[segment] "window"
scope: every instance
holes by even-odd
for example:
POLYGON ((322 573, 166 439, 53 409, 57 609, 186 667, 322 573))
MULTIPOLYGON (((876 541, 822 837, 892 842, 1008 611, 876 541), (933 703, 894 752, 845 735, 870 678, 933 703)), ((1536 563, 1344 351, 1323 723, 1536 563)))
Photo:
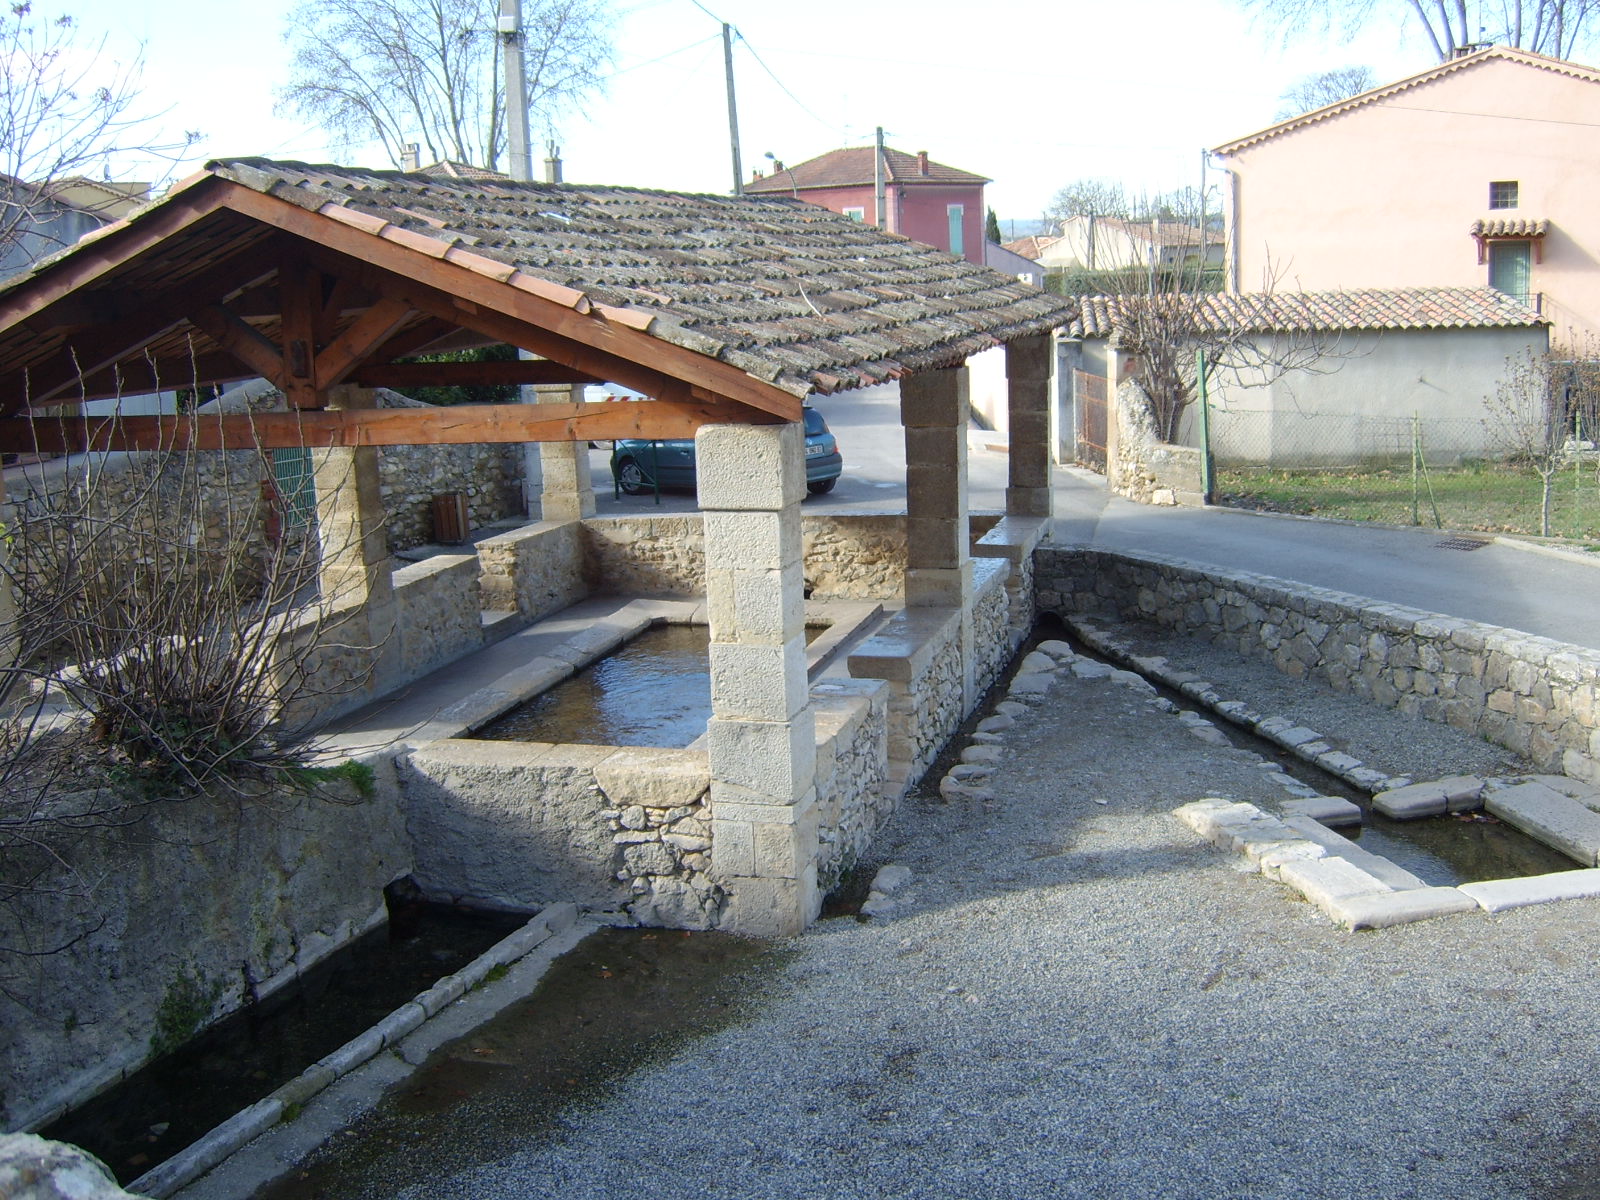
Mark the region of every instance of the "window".
POLYGON ((1489 244, 1489 283, 1492 288, 1526 301, 1531 296, 1531 250, 1529 241, 1497 241, 1489 244))
POLYGON ((950 253, 957 256, 964 256, 964 238, 963 234, 964 216, 964 206, 959 204, 949 204, 947 208, 949 247, 950 253))
POLYGON ((864 222, 865 218, 864 213, 864 207, 847 207, 842 210, 844 216, 859 222, 864 222))
POLYGON ((1490 183, 1489 206, 1490 210, 1501 209, 1512 209, 1518 207, 1519 199, 1519 181, 1494 181, 1490 183))

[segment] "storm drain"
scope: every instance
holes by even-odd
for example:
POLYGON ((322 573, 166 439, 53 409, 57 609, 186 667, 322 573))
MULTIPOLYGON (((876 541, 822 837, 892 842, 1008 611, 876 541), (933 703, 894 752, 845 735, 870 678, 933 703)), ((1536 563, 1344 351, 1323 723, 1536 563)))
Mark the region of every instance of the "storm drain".
POLYGON ((1465 551, 1474 551, 1491 543, 1487 540, 1465 537, 1450 537, 1436 543, 1436 548, 1465 551))

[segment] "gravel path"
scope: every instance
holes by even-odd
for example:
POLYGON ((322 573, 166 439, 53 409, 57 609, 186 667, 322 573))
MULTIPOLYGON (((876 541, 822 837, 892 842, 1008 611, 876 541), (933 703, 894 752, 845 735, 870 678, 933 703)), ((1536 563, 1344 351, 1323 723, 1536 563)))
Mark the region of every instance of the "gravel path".
MULTIPOLYGON (((499 1150, 446 1177, 386 1179, 377 1193, 415 1198, 785 1198, 1371 1197, 1451 1200, 1598 1195, 1592 1156, 1599 1033, 1594 904, 1582 902, 1447 919, 1354 936, 1335 929, 1312 907, 1200 843, 1167 814, 1180 803, 1214 794, 1251 802, 1277 794, 1249 752, 1202 742, 1134 687, 1064 675, 1003 734, 1006 755, 992 779, 993 800, 910 798, 885 843, 883 856, 912 870, 889 918, 831 918, 785 948, 743 1022, 686 1042, 668 1058, 624 1076, 604 1096, 568 1110, 508 1155, 499 1150)), ((471 1102, 448 1117, 453 1144, 471 1146, 471 1102)))

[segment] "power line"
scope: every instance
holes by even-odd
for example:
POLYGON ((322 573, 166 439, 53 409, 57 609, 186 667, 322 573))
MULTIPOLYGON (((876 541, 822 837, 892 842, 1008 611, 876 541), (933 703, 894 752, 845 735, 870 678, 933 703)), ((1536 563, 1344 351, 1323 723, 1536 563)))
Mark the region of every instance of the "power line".
MULTIPOLYGON (((804 112, 814 120, 831 131, 838 127, 832 122, 828 121, 817 114, 802 101, 795 94, 776 74, 765 62, 744 36, 736 28, 735 32, 740 41, 748 50, 752 56, 778 87, 804 112)), ((691 0, 698 5, 699 0, 691 0)))
POLYGON ((609 73, 606 78, 614 78, 625 73, 657 64, 677 55, 700 47, 717 40, 719 35, 714 34, 698 41, 667 52, 654 58, 619 68, 609 73))

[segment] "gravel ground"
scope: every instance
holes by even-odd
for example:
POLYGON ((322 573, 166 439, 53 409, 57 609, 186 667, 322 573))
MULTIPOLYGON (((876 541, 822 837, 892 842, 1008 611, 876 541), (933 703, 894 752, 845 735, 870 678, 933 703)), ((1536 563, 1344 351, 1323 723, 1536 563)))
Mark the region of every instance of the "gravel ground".
MULTIPOLYGON (((1311 906, 1198 841, 1167 814, 1178 804, 1210 795, 1257 802, 1279 794, 1248 751, 1203 743, 1135 687, 1065 674, 1007 730, 991 799, 914 797, 901 808, 882 852, 914 873, 890 918, 824 920, 775 957, 741 1021, 690 1040, 530 1134, 515 1152, 486 1148, 475 1165, 422 1178, 369 1174, 372 1194, 413 1198, 803 1198, 1264 1197, 1503 1198, 1597 1196, 1594 1063, 1600 1055, 1594 904, 1582 902, 1455 918, 1354 935, 1337 930, 1311 906)), ((452 1145, 470 1160, 474 1121, 470 1100, 446 1117, 452 1145)))

